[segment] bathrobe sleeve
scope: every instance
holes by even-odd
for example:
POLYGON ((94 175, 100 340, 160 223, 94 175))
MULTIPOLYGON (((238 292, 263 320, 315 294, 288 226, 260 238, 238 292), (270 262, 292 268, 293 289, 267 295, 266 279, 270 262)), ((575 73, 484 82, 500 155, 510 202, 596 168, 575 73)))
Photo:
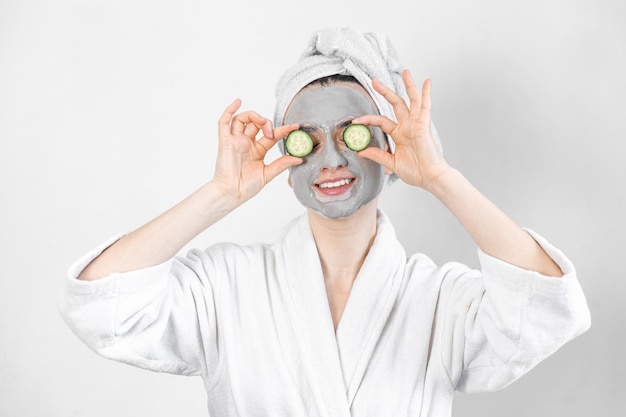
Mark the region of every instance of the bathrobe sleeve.
POLYGON ((474 271, 463 268, 457 264, 447 266, 441 296, 443 315, 443 330, 438 341, 441 348, 443 366, 453 388, 462 392, 494 391, 503 388, 531 369, 539 362, 556 351, 565 343, 588 329, 590 325, 590 314, 573 266, 564 254, 534 232, 528 231, 562 270, 564 276, 559 278, 544 276, 536 272, 522 269, 492 257, 478 250, 481 267, 481 271, 474 271))
POLYGON ((70 269, 59 304, 60 313, 73 332, 90 348, 104 357, 154 371, 186 375, 211 375, 217 364, 216 320, 212 288, 205 276, 205 266, 193 253, 184 258, 175 258, 161 264, 125 273, 115 273, 94 281, 83 281, 76 279, 81 271, 107 247, 116 241, 117 237, 92 251, 75 263, 70 269))

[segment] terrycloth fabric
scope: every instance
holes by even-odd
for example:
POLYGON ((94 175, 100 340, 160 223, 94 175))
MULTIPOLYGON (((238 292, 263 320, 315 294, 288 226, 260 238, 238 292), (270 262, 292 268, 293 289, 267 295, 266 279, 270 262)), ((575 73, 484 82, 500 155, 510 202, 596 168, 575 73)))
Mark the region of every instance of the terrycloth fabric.
POLYGON ((212 417, 257 416, 357 417, 376 416, 413 417, 450 417, 454 390, 473 392, 499 389, 509 384, 589 326, 589 313, 572 265, 562 253, 539 236, 533 235, 566 274, 561 279, 548 277, 504 263, 479 251, 481 272, 453 262, 439 267, 422 254, 407 257, 387 217, 379 212, 377 237, 358 275, 336 332, 333 328, 320 261, 306 214, 289 223, 277 243, 242 246, 224 243, 149 268, 111 275, 91 283, 75 279, 79 272, 111 242, 98 248, 72 266, 61 306, 63 317, 76 334, 92 349, 106 357, 156 371, 202 376, 207 391, 209 412, 212 417))
MULTIPOLYGON (((341 74, 354 76, 369 93, 375 102, 380 114, 396 120, 392 106, 372 88, 372 80, 376 79, 394 91, 408 102, 408 98, 401 74, 404 68, 398 61, 395 50, 387 37, 378 33, 361 33, 346 27, 332 27, 316 31, 310 40, 308 45, 298 61, 281 76, 276 87, 276 103, 274 115, 274 126, 282 125, 285 112, 293 98, 303 87, 313 81, 327 76, 341 74)), ((441 146, 434 124, 430 126, 436 141, 441 146)), ((395 144, 391 138, 387 137, 391 152, 395 152, 395 144)))

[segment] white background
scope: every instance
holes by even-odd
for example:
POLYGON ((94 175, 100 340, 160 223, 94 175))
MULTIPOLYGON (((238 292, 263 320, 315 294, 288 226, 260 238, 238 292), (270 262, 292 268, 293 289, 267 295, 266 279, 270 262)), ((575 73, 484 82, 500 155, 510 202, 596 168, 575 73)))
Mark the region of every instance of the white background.
MULTIPOLYGON (((223 108, 238 96, 245 107, 272 117, 274 84, 284 69, 296 60, 314 29, 339 24, 388 34, 403 62, 420 82, 427 76, 433 79, 434 117, 449 162, 461 170, 482 191, 522 225, 535 229, 565 251, 575 263, 592 312, 593 327, 508 388, 496 393, 457 396, 453 416, 623 416, 625 412, 625 287, 623 262, 625 252, 626 2, 619 0, 428 0, 342 1, 246 0, 229 2, 129 0, 83 1, 1 0, 0 13, 0 417, 133 416, 206 416, 205 396, 200 379, 153 373, 102 359, 82 345, 61 320, 55 305, 68 267, 80 255, 117 232, 131 230, 170 207, 211 177, 216 151, 216 122, 223 108)), ((398 183, 384 193, 381 200, 408 252, 425 251, 439 263, 456 259, 477 267, 475 247, 451 215, 427 193, 398 183)), ((254 199, 190 243, 199 248, 223 239, 241 243, 272 239, 284 221, 302 212, 282 174, 254 199)))

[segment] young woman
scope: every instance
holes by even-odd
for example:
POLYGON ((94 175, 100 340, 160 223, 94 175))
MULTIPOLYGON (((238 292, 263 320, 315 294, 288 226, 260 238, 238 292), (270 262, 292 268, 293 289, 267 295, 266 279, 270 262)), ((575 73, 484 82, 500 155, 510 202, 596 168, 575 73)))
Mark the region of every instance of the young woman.
POLYGON ((115 238, 88 254, 72 267, 62 308, 65 319, 80 338, 102 356, 153 370, 204 377, 210 416, 450 416, 453 393, 492 390, 506 386, 589 326, 589 312, 569 259, 538 235, 521 228, 478 192, 463 175, 445 162, 432 127, 429 79, 418 89, 408 71, 399 71, 384 37, 341 29, 322 30, 314 36, 309 54, 279 81, 275 124, 253 111, 238 113, 239 99, 227 107, 219 121, 219 148, 214 178, 176 206, 130 234, 115 238), (456 216, 479 247, 480 272, 455 263, 438 266, 423 254, 406 255, 386 215, 377 208, 378 195, 392 175, 408 184, 428 190, 456 216), (248 245, 221 244, 180 257, 174 255, 190 240, 259 192, 266 184, 287 168, 294 194, 307 210, 289 223, 275 243, 248 245), (305 132, 313 141, 313 152, 299 158, 286 154, 268 164, 263 160, 268 150, 294 130, 305 132), (353 125, 365 125, 372 136, 368 148, 352 151, 344 142, 344 130, 353 125), (377 81, 381 66, 391 75, 386 84, 377 81))

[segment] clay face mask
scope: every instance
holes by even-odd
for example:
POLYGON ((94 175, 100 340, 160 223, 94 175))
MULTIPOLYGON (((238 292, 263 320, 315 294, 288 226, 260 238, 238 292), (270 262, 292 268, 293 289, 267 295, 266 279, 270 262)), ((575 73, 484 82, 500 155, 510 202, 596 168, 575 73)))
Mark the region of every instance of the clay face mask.
MULTIPOLYGON (((290 179, 295 195, 302 204, 328 218, 343 218, 351 215, 378 195, 385 181, 384 168, 378 164, 367 159, 358 157, 356 153, 346 147, 342 140, 342 132, 352 119, 365 114, 378 114, 378 110, 365 91, 360 86, 347 83, 341 83, 328 86, 308 88, 296 95, 286 113, 284 123, 289 124, 296 123, 312 137, 315 145, 313 152, 305 157, 303 163, 290 169, 290 179)), ((385 141, 383 132, 371 126, 372 134, 371 146, 384 148, 385 141)))

